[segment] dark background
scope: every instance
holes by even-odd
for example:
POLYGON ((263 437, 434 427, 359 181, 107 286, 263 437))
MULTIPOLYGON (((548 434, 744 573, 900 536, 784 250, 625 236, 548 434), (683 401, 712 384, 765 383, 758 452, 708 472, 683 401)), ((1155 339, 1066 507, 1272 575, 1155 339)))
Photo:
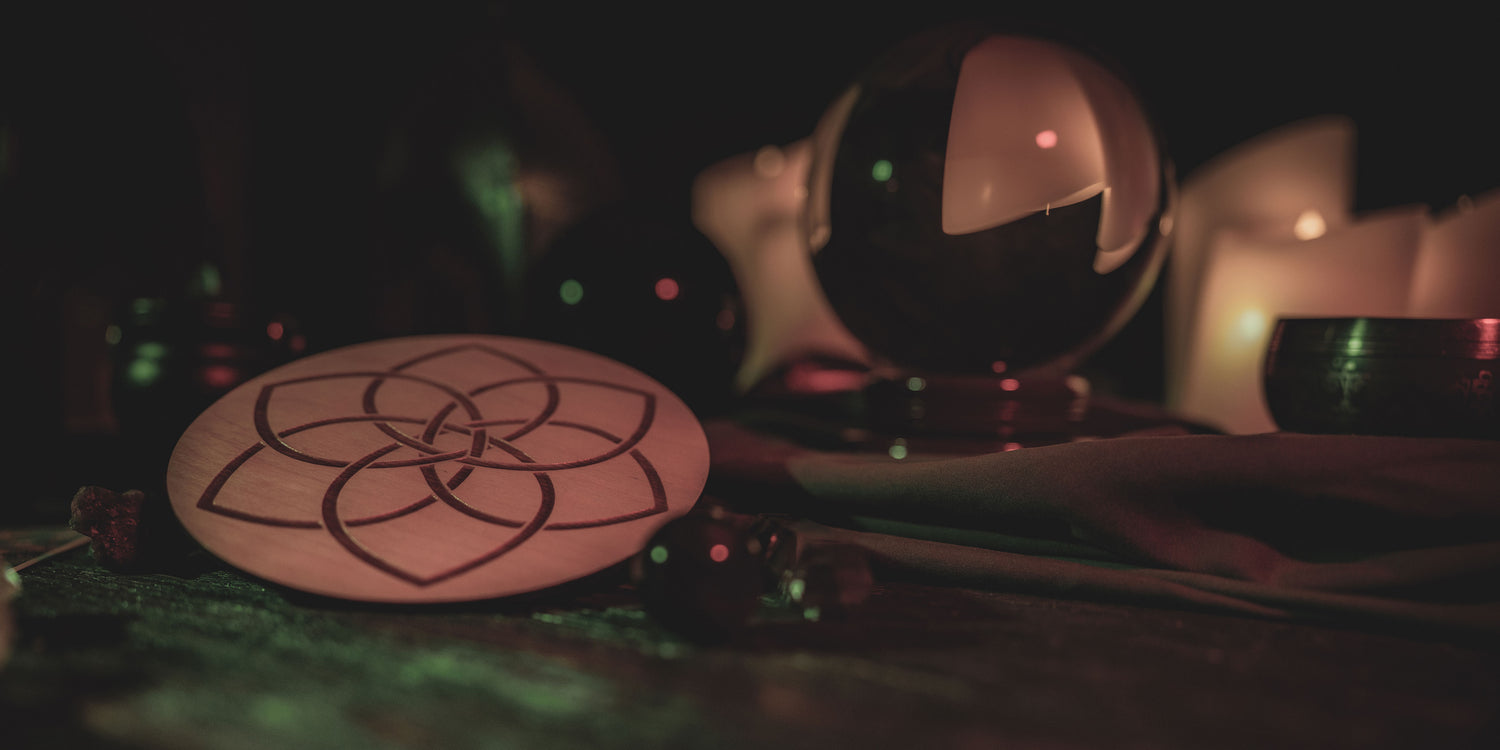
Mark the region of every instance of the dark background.
MULTIPOLYGON (((248 268, 233 281, 269 300, 338 296, 321 320, 326 345, 361 337, 382 298, 361 275, 367 246, 399 252, 387 215, 404 209, 375 199, 371 186, 389 125, 404 118, 441 132, 445 117, 480 113, 505 119, 506 98, 475 101, 504 49, 521 49, 577 108, 566 129, 533 133, 532 147, 561 160, 574 175, 613 183, 594 208, 653 224, 642 244, 664 236, 695 252, 704 248, 688 223, 687 187, 698 170, 725 157, 805 137, 824 108, 878 53, 911 33, 939 23, 983 16, 1076 43, 1111 63, 1135 84, 1157 122, 1179 175, 1186 175, 1218 153, 1269 129, 1317 114, 1347 114, 1359 127, 1357 209, 1426 203, 1438 208, 1497 187, 1500 163, 1490 31, 1474 20, 1417 6, 1362 13, 1214 5, 1133 8, 1110 5, 924 2, 868 8, 815 3, 704 4, 692 10, 643 4, 504 3, 360 7, 229 2, 204 8, 192 3, 74 4, 0 10, 0 234, 9 352, 6 374, 9 423, 17 444, 5 471, 13 508, 51 502, 80 485, 111 480, 88 469, 114 444, 67 402, 97 378, 98 352, 79 352, 66 333, 107 320, 123 297, 179 283, 194 260, 235 249, 248 268), (189 105, 206 101, 208 118, 245 148, 230 170, 205 180, 189 105), (287 263, 309 270, 288 281, 287 263)), ((1159 295, 1092 365, 1127 396, 1152 399, 1160 388, 1159 295)), ((400 195, 437 204, 442 194, 417 184, 400 195)))

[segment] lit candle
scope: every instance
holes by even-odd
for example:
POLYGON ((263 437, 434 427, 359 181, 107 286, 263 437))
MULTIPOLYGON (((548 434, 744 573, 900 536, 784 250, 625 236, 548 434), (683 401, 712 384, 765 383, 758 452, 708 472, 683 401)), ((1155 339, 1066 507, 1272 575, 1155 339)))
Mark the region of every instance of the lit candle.
POLYGON ((1205 270, 1215 237, 1228 229, 1271 242, 1312 239, 1344 226, 1352 220, 1355 127, 1343 117, 1320 117, 1297 122, 1238 145, 1187 176, 1182 185, 1170 266, 1166 278, 1166 352, 1167 404, 1180 408, 1183 404, 1187 366, 1194 352, 1189 345, 1205 285, 1205 270))
POLYGON ((1276 428, 1265 405, 1261 386, 1261 369, 1269 335, 1277 317, 1398 317, 1406 314, 1413 268, 1429 217, 1425 206, 1389 209, 1309 240, 1265 238, 1251 233, 1227 230, 1216 236, 1204 264, 1200 306, 1191 327, 1179 409, 1185 415, 1238 434, 1272 431, 1276 428))

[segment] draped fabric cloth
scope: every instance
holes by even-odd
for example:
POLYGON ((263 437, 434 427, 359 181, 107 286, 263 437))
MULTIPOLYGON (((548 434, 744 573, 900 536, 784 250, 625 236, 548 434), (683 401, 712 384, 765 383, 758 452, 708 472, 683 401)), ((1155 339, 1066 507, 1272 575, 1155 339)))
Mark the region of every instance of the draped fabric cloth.
POLYGON ((884 574, 980 587, 1148 603, 1180 604, 1273 617, 1375 621, 1483 635, 1500 634, 1500 441, 1302 434, 1124 436, 976 455, 926 456, 914 452, 907 458, 813 448, 726 419, 706 424, 713 460, 709 492, 750 510, 805 516, 804 533, 863 546, 884 574))

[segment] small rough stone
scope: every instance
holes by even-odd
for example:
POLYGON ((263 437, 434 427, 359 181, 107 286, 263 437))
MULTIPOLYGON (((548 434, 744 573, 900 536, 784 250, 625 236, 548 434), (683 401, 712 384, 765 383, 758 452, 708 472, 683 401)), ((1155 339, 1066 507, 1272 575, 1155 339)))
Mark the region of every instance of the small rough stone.
POLYGON ((102 487, 84 486, 77 491, 71 501, 69 527, 91 539, 90 552, 104 566, 113 569, 129 568, 137 562, 140 556, 140 531, 145 494, 137 489, 118 493, 102 487))
POLYGON ((90 554, 106 569, 124 572, 168 565, 185 557, 197 548, 177 524, 165 502, 139 490, 116 492, 99 486, 84 486, 75 493, 70 505, 71 515, 68 525, 73 530, 90 538, 90 554))

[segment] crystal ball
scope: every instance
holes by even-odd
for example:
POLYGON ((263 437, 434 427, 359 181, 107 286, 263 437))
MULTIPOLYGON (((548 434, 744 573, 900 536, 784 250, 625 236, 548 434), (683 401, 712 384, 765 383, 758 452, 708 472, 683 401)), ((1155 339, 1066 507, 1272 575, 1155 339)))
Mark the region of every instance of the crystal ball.
POLYGON ((1074 366, 1120 330, 1148 297, 1166 254, 1174 189, 1171 165, 1142 100, 1116 67, 1076 45, 962 24, 911 37, 877 60, 826 110, 812 137, 806 229, 816 275, 835 313, 878 361, 906 370, 958 376, 1074 366))

